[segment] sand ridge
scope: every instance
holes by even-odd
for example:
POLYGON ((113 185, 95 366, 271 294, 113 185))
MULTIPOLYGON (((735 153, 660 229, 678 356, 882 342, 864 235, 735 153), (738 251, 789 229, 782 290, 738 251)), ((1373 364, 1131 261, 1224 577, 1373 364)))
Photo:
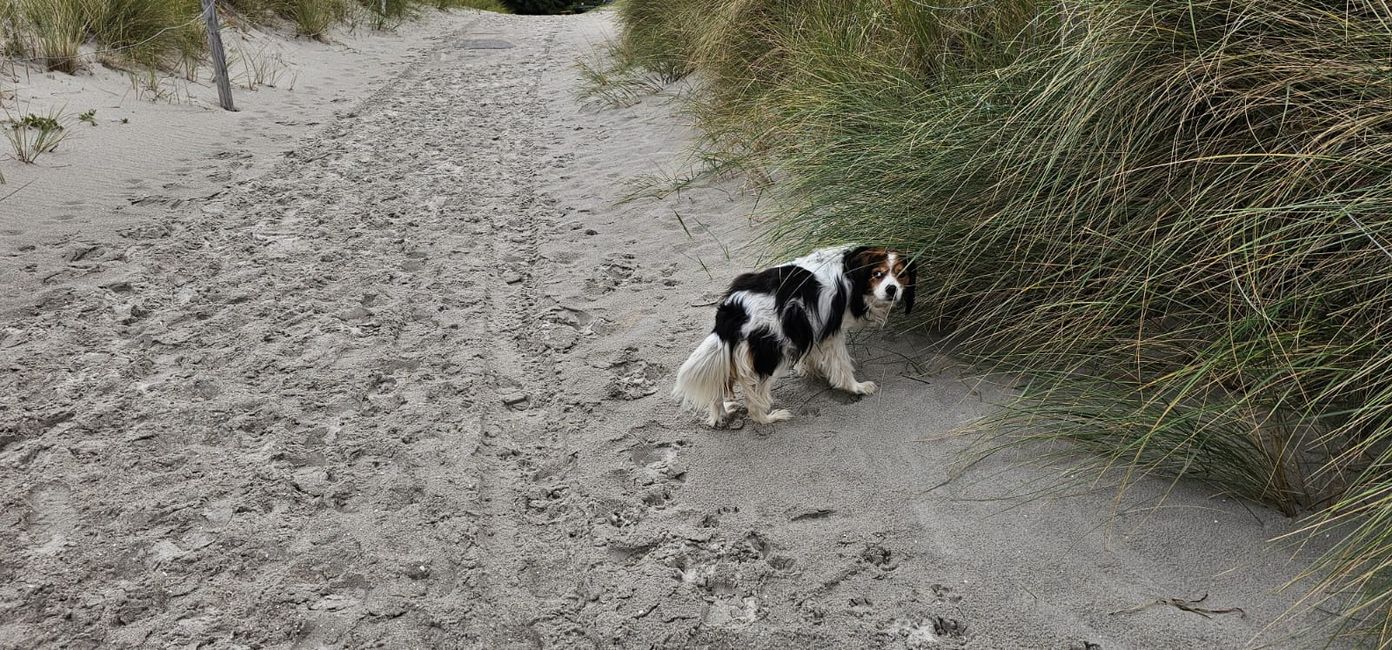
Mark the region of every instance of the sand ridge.
MULTIPOLYGON (((994 499, 1043 475, 999 460, 940 488, 964 443, 950 435, 986 412, 1007 389, 968 377, 933 341, 884 331, 858 337, 852 352, 882 392, 858 401, 811 382, 784 380, 776 398, 797 416, 788 424, 710 431, 666 398, 672 372, 709 327, 711 302, 732 276, 757 262, 751 199, 734 184, 693 189, 660 201, 615 205, 627 177, 679 165, 692 134, 673 104, 657 96, 625 109, 583 108, 572 63, 613 31, 603 12, 577 17, 484 16, 448 35, 359 103, 306 137, 265 173, 228 188, 208 178, 191 199, 160 208, 63 265, 75 270, 32 296, 0 336, 1 390, 19 398, 0 415, 0 646, 445 647, 1077 648, 1295 646, 1306 619, 1276 620, 1296 595, 1273 592, 1301 566, 1263 541, 1293 527, 1290 521, 1183 485, 1173 491, 1163 513, 1118 511, 1109 491, 1024 503, 994 499), (1207 595, 1212 608, 1242 607, 1246 614, 1207 617, 1163 607, 1113 614, 1157 598, 1207 595)), ((1136 491, 1142 501, 1169 487, 1149 484, 1136 491)))

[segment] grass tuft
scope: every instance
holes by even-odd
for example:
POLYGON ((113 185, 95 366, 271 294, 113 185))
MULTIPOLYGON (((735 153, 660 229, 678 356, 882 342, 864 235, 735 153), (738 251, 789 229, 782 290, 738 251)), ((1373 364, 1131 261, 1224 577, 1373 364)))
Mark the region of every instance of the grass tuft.
POLYGON ((297 31, 300 35, 318 40, 324 40, 332 27, 348 18, 349 6, 344 0, 284 0, 287 4, 284 10, 287 16, 294 22, 297 31))
POLYGON ((10 16, 13 44, 7 47, 24 56, 36 59, 49 70, 75 73, 83 66, 78 53, 87 35, 87 0, 9 0, 11 7, 4 12, 10 16))
POLYGON ((16 160, 23 163, 34 163, 41 155, 54 151, 68 135, 67 118, 60 110, 56 109, 50 113, 42 115, 32 113, 21 115, 7 115, 7 120, 1 124, 16 160))
POLYGON ((181 59, 199 59, 205 47, 203 24, 200 19, 202 5, 196 0, 85 0, 87 29, 98 48, 109 53, 103 58, 114 63, 128 62, 149 67, 164 67, 168 62, 166 57, 175 56, 181 59))

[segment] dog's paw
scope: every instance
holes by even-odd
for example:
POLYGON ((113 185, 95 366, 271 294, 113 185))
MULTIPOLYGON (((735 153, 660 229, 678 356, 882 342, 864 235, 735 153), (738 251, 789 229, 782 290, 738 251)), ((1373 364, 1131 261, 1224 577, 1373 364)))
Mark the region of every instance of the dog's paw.
POLYGON ((879 386, 873 381, 866 381, 852 384, 850 392, 857 395, 870 395, 876 392, 879 386))
POLYGON ((793 416, 792 412, 786 409, 778 409, 770 412, 762 418, 757 420, 756 421, 762 424, 768 424, 790 420, 793 416))

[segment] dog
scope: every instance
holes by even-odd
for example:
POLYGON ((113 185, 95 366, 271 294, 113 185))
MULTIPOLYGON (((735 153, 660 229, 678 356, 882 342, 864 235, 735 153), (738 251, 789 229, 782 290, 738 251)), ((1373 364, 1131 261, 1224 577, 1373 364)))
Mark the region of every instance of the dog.
POLYGON ((819 250, 784 265, 737 276, 717 307, 714 328, 679 368, 672 394, 687 408, 708 411, 707 425, 719 427, 734 407, 734 386, 741 386, 750 419, 757 423, 772 423, 791 419, 791 411, 773 408, 771 391, 778 375, 790 366, 799 375, 824 377, 832 387, 857 395, 870 395, 879 387, 872 381, 857 381, 845 339, 847 330, 868 324, 884 325, 893 307, 901 302, 907 315, 914 305, 917 272, 911 259, 899 252, 877 247, 844 246, 819 250))

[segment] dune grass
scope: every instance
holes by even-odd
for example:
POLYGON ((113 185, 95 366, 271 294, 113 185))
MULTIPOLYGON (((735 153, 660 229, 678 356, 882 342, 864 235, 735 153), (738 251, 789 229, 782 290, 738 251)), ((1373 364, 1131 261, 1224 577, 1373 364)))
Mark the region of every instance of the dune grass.
POLYGON ((8 17, 7 50, 12 50, 17 56, 34 58, 50 70, 74 73, 81 67, 79 51, 87 35, 86 0, 3 0, 7 7, 1 11, 8 17))
MULTIPOLYGON (((97 61, 116 67, 139 67, 174 69, 204 59, 206 47, 200 0, 0 0, 0 57, 37 62, 51 70, 73 74, 97 61), (84 56, 82 47, 90 42, 98 53, 96 57, 84 56)), ((365 16, 379 29, 416 16, 425 8, 441 9, 468 8, 505 12, 506 8, 497 0, 387 0, 385 5, 379 0, 225 0, 219 4, 252 23, 287 20, 299 35, 323 40, 335 26, 361 24, 365 16)))
POLYGON ((350 5, 344 0, 284 0, 281 10, 286 17, 293 21, 299 34, 310 38, 323 39, 331 27, 344 21, 349 15, 350 5))
POLYGON ((1079 447, 1094 478, 1122 469, 1123 487, 1145 476, 1192 477, 1308 520, 1307 532, 1354 531, 1312 569, 1325 593, 1341 593, 1347 624, 1390 646, 1392 494, 1392 345, 1382 328, 1392 325, 1392 79, 1386 44, 1392 39, 1392 11, 1381 3, 1256 0, 1043 1, 901 0, 623 0, 619 66, 647 66, 671 78, 696 71, 693 109, 705 131, 704 155, 766 171, 778 180, 779 210, 766 238, 785 254, 844 241, 877 242, 914 251, 920 262, 925 325, 955 332, 963 352, 985 370, 1005 370, 1020 378, 1023 396, 995 418, 982 453, 1024 443, 1061 451, 1047 459, 1076 466, 1079 447))
POLYGON ((4 40, 3 56, 36 62, 51 70, 73 74, 93 63, 91 57, 83 57, 82 46, 91 42, 104 63, 117 66, 137 65, 167 67, 182 59, 201 57, 204 45, 198 0, 0 0, 0 35, 4 40))
POLYGON ((148 66, 160 66, 167 62, 167 58, 190 59, 201 57, 205 47, 203 26, 199 19, 201 15, 201 4, 196 0, 86 0, 87 29, 98 48, 112 53, 107 60, 126 61, 148 66))

